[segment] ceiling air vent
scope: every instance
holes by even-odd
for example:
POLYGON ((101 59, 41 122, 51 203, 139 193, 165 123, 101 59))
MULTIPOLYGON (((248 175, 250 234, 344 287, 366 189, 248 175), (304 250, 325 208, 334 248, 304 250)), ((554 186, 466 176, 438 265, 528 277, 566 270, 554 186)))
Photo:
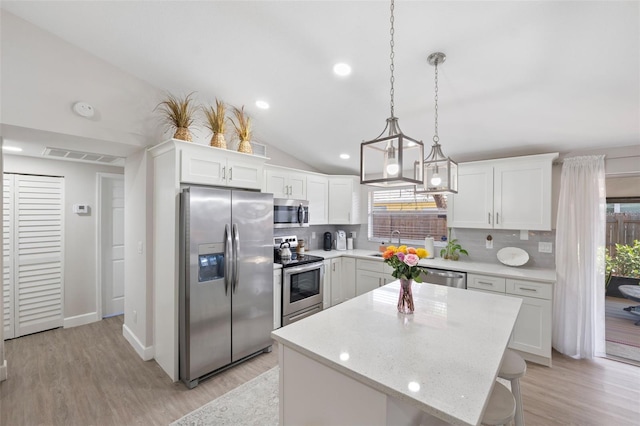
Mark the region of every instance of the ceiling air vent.
POLYGON ((47 147, 43 152, 43 156, 48 157, 53 157, 57 159, 63 159, 67 160, 101 164, 105 165, 122 166, 124 165, 124 158, 116 156, 69 150, 58 148, 47 147))

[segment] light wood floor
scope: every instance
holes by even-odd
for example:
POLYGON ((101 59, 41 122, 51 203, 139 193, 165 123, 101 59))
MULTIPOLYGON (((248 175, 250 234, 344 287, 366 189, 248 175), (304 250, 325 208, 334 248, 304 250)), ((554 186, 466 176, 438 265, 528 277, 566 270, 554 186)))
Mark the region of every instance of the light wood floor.
MULTIPOLYGON (((4 342, 10 378, 0 384, 0 426, 41 425, 165 425, 269 369, 277 364, 277 348, 271 354, 263 354, 204 382, 191 391, 180 383, 172 383, 154 361, 145 362, 140 359, 122 336, 122 317, 115 317, 96 323, 69 329, 58 329, 4 342)), ((527 425, 638 425, 640 417, 640 368, 606 359, 574 360, 554 352, 552 369, 529 363, 527 374, 521 382, 527 425)))

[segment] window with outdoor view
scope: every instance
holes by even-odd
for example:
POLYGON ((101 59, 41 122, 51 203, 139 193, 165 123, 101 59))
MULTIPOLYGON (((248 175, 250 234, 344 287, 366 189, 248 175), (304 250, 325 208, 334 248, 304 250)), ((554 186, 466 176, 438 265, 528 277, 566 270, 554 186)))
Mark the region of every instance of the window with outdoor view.
MULTIPOLYGON (((433 237, 436 242, 447 236, 446 196, 431 196, 415 194, 413 188, 408 189, 378 190, 370 192, 368 206, 369 241, 389 242, 391 233, 395 230, 399 231, 403 242, 423 245, 425 237, 433 237)), ((394 234, 394 242, 398 235, 394 234)))
MULTIPOLYGON (((609 199, 607 200, 606 221, 606 236, 608 285, 612 276, 632 278, 640 278, 640 198, 609 199)), ((610 291, 616 291, 613 287, 610 291)))

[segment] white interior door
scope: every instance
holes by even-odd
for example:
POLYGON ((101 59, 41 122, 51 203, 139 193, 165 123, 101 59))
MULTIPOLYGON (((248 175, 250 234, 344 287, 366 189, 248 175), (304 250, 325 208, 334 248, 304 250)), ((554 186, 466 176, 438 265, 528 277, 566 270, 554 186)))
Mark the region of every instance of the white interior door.
POLYGON ((100 224, 101 234, 101 276, 102 298, 102 316, 106 317, 123 314, 124 310, 124 178, 120 175, 101 175, 99 180, 100 184, 101 204, 100 224))

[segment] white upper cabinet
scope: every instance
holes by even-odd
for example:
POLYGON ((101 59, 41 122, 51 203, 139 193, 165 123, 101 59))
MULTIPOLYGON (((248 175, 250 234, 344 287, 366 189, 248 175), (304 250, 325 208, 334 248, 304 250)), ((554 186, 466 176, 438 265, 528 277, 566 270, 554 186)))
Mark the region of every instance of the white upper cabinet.
POLYGON ((180 182, 189 183, 251 189, 260 189, 262 185, 265 158, 207 146, 173 140, 180 159, 180 182))
POLYGON ((459 193, 448 197, 448 226, 464 228, 544 230, 551 230, 552 190, 552 160, 558 157, 557 153, 547 154, 459 164, 459 193))
POLYGON ((271 166, 265 166, 265 185, 264 192, 273 193, 274 198, 283 198, 303 200, 307 200, 307 175, 303 173, 298 172, 283 168, 271 166))
POLYGON ((329 177, 329 224, 360 224, 360 181, 358 176, 341 176, 339 177, 329 177))
POLYGON ((328 204, 329 182, 328 178, 325 176, 313 174, 309 174, 307 177, 307 199, 309 203, 309 225, 323 225, 328 223, 328 204))

